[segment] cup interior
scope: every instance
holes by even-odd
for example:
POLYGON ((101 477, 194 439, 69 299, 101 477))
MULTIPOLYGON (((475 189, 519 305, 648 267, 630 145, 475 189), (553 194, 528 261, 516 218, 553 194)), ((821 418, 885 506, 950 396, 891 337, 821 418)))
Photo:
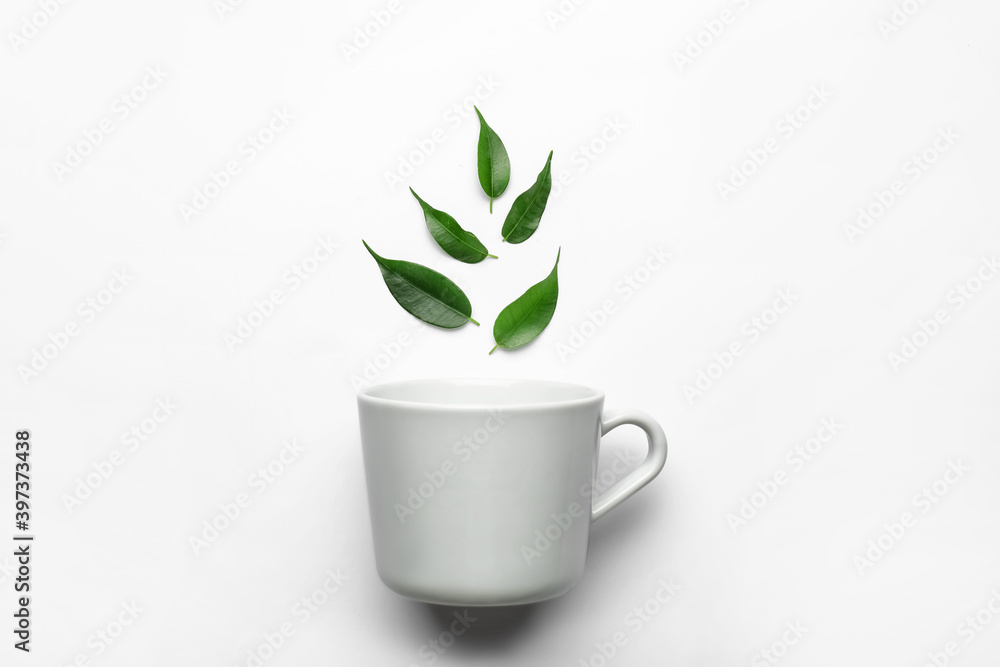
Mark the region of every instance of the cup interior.
POLYGON ((374 386, 361 390, 358 396, 403 405, 408 404, 416 406, 483 407, 547 406, 587 401, 602 398, 602 393, 594 389, 567 383, 532 380, 473 379, 429 379, 388 383, 374 386))

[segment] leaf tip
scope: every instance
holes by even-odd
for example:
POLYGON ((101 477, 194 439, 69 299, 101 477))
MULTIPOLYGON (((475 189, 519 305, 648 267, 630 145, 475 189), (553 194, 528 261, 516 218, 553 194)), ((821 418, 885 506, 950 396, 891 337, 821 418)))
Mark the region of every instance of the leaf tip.
POLYGON ((381 265, 382 259, 367 243, 363 238, 362 243, 369 253, 377 263, 381 265))

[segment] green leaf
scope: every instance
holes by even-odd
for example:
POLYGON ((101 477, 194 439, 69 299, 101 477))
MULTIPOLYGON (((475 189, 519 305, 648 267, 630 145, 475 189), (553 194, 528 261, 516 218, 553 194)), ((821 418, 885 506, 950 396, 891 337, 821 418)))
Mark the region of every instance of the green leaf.
POLYGON ((496 133, 486 122, 478 108, 474 106, 481 124, 478 146, 478 173, 480 182, 484 191, 490 198, 490 213, 492 209, 493 199, 500 196, 505 190, 509 182, 510 174, 510 166, 508 154, 502 142, 496 133))
POLYGON ((477 263, 488 257, 496 258, 495 254, 491 255, 485 247, 474 234, 463 229, 453 217, 446 213, 432 207, 419 197, 411 187, 411 192, 420 204, 424 214, 426 225, 431 234, 444 251, 454 258, 467 263, 477 263))
POLYGON ((471 304, 464 292, 453 282, 443 275, 427 267, 411 262, 383 258, 374 252, 363 239, 363 244, 378 264, 386 285, 392 295, 403 308, 419 319, 429 324, 447 329, 460 327, 469 321, 478 326, 478 322, 471 317, 471 304))
POLYGON ((549 323, 555 311, 558 295, 558 285, 557 270, 561 247, 555 263, 549 275, 541 281, 532 286, 523 294, 503 309, 495 321, 493 332, 496 343, 490 354, 498 347, 509 349, 523 346, 539 335, 549 323))
POLYGON ((548 158, 542 170, 537 177, 535 183, 515 199, 502 227, 502 235, 504 241, 516 244, 521 243, 529 238, 536 230, 546 206, 551 188, 551 159, 554 152, 550 151, 548 158))

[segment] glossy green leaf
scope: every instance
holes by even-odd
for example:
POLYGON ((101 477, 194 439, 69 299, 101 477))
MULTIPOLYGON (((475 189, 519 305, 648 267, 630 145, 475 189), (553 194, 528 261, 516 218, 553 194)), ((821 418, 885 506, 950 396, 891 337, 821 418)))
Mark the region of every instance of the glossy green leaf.
POLYGON ((490 198, 490 213, 492 209, 493 199, 500 196, 505 190, 509 182, 510 174, 510 166, 508 154, 502 142, 496 133, 486 122, 478 108, 474 107, 481 123, 478 145, 478 156, 477 160, 479 180, 484 191, 490 198))
POLYGON ((549 152, 548 158, 542 170, 537 177, 535 183, 515 199, 502 227, 503 240, 510 243, 518 244, 528 239, 536 231, 547 203, 551 188, 551 163, 553 152, 549 152))
POLYGON ((469 321, 476 325, 480 324, 471 317, 471 304, 464 292, 453 282, 443 275, 427 267, 411 262, 383 258, 374 252, 363 239, 363 244, 378 264, 386 285, 392 295, 403 308, 419 319, 429 324, 443 328, 457 328, 469 321))
POLYGON ((463 229, 453 217, 446 213, 432 207, 419 197, 411 187, 411 192, 419 203, 423 211, 426 225, 432 236, 446 253, 454 258, 467 263, 477 263, 488 257, 497 258, 489 252, 474 234, 463 229))
POLYGON ((503 309, 498 316, 494 324, 493 333, 496 343, 490 354, 498 347, 509 349, 523 346, 539 335, 549 323, 554 313, 558 297, 558 285, 557 270, 561 248, 554 265, 549 275, 541 281, 532 286, 523 294, 503 309))

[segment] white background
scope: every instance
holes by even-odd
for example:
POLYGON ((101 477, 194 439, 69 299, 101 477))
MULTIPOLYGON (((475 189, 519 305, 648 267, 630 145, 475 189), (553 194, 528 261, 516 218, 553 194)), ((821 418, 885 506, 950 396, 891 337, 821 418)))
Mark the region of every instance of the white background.
MULTIPOLYGON (((32 429, 33 652, 23 656, 4 629, 3 665, 249 665, 267 636, 289 621, 295 632, 264 665, 429 665, 427 643, 448 629, 450 612, 407 601, 385 589, 374 570, 352 378, 368 372, 377 381, 433 376, 533 377, 573 381, 604 389, 608 406, 642 408, 662 421, 672 449, 662 476, 594 527, 586 577, 571 594, 527 609, 484 611, 436 664, 601 665, 598 644, 623 631, 613 665, 755 665, 796 621, 807 631, 780 659, 780 665, 919 665, 954 641, 950 665, 993 665, 1000 654, 1000 617, 971 635, 959 628, 1000 590, 998 355, 1000 280, 975 283, 982 262, 1000 251, 995 198, 999 141, 1000 5, 982 0, 926 3, 889 35, 892 1, 588 2, 560 15, 557 2, 407 2, 349 59, 343 50, 388 3, 247 2, 226 13, 208 0, 163 3, 69 2, 46 20, 37 1, 13 0, 3 5, 0 77, 0 310, 2 314, 3 541, 13 533, 13 432, 32 429), (382 254, 435 266, 466 288, 481 326, 443 332, 419 325, 390 298, 360 238, 382 254), (559 309, 544 335, 521 351, 488 354, 495 313, 549 270, 561 246, 559 309), (554 174, 561 175, 536 236, 520 246, 502 246, 498 229, 513 198, 531 184, 552 148, 554 174), (474 100, 503 139, 513 164, 511 186, 490 215, 474 171, 478 122, 460 107, 474 100), (430 239, 407 185, 477 234, 500 259, 467 266, 445 257, 430 239), (844 425, 800 471, 785 456, 814 435, 825 417, 844 425), (252 501, 228 527, 197 551, 190 540, 242 493, 252 501), (241 345, 224 339, 275 289, 284 301, 241 345), (729 197, 717 187, 771 137, 778 149, 729 197), (789 478, 744 526, 728 518, 778 470, 789 478), (196 216, 180 212, 231 159, 241 170, 196 216), (844 229, 897 178, 905 190, 859 235, 844 229), (765 313, 779 289, 792 292, 795 303, 752 342, 743 326, 765 313), (276 108, 295 116, 251 161, 240 145, 267 126, 276 108), (916 519, 870 567, 857 561, 905 511, 916 519), (628 614, 654 597, 663 579, 682 588, 637 631, 628 614), (339 245, 297 288, 284 275, 312 255, 319 236, 339 245), (262 491, 255 475, 293 439, 303 451, 262 491), (68 175, 55 167, 107 118, 112 128, 68 175), (889 360, 940 309, 946 319, 904 364, 889 360), (913 498, 945 475, 951 461, 969 469, 932 504, 913 498), (433 151, 393 189, 385 179, 432 137, 433 151), (110 645, 97 638, 133 602, 143 611, 110 645), (672 253, 667 267, 645 271, 650 246, 672 253), (305 621, 294 605, 316 592, 325 602, 305 621), (745 345, 727 369, 710 366, 735 341, 745 345), (684 395, 702 370, 716 377, 700 396, 684 395), (913 180, 911 159, 927 150, 937 160, 913 180), (161 424, 150 421, 158 398, 178 406, 161 424), (607 299, 615 308, 599 328, 585 324, 607 299), (808 118, 791 135, 778 124, 795 110, 808 118), (328 570, 347 578, 333 595, 321 592, 328 570), (118 294, 103 291, 121 269, 131 278, 118 294), (706 46, 685 64, 676 57, 698 38, 706 46), (934 140, 948 130, 958 138, 935 156, 934 140), (144 440, 131 450, 122 434, 145 427, 144 440), (802 110, 815 86, 833 95, 802 110), (158 66, 163 80, 130 94, 158 66), (118 450, 109 478, 93 475, 118 450), (637 291, 622 288, 624 276, 645 280, 637 291), (954 296, 970 278, 973 299, 954 296), (91 317, 86 299, 105 300, 91 317), (124 118, 122 94, 135 102, 124 118)), ((0 604, 7 629, 14 606, 11 548, 3 547, 0 604)), ((623 429, 607 439, 604 466, 618 449, 641 447, 639 431, 623 429)))

